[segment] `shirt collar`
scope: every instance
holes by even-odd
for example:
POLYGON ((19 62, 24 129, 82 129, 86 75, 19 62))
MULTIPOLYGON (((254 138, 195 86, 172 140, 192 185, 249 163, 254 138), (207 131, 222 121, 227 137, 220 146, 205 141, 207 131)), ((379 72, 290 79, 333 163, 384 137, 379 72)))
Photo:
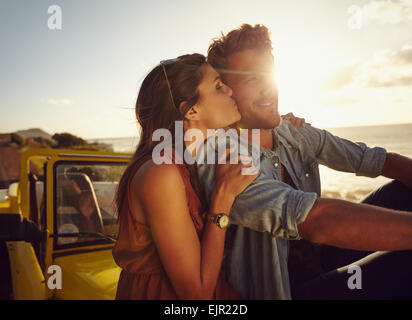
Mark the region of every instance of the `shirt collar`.
MULTIPOLYGON (((277 127, 272 130, 273 136, 272 134, 273 140, 273 150, 270 150, 264 147, 260 146, 260 156, 264 155, 265 156, 269 158, 271 158, 275 155, 279 156, 280 149, 280 145, 282 145, 287 148, 287 147, 291 145, 280 135, 279 134, 276 129, 279 127, 277 127)), ((253 151, 252 144, 249 140, 248 142, 248 148, 249 154, 253 154, 252 151, 253 151)))
MULTIPOLYGON (((280 136, 279 135, 275 128, 272 132, 273 140, 273 150, 270 150, 264 147, 260 146, 260 152, 261 156, 263 155, 269 158, 273 157, 273 155, 275 155, 279 156, 280 149, 279 151, 280 144, 281 144, 285 146, 287 144, 285 140, 280 136)), ((251 150, 250 148, 249 151, 251 150)))

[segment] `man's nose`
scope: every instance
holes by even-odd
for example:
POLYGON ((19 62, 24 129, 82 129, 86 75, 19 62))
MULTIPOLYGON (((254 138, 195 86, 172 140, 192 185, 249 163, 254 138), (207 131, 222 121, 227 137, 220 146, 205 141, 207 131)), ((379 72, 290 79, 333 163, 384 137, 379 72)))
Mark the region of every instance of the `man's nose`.
POLYGON ((264 86, 261 92, 262 95, 266 98, 271 98, 276 96, 277 94, 277 87, 273 77, 266 77, 264 82, 264 86))
POLYGON ((261 93, 264 98, 272 98, 276 97, 277 93, 276 87, 274 86, 272 87, 267 87, 262 90, 261 93))

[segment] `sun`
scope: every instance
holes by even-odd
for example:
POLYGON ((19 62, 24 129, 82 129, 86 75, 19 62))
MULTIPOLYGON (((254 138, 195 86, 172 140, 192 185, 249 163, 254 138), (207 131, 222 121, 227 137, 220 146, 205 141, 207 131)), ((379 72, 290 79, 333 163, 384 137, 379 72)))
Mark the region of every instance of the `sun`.
POLYGON ((281 114, 292 112, 297 116, 305 118, 308 122, 322 126, 327 126, 330 121, 331 116, 322 106, 322 97, 325 93, 325 89, 322 86, 322 81, 331 70, 336 67, 337 61, 326 51, 314 50, 312 43, 299 43, 298 50, 296 45, 286 42, 284 43, 280 42, 273 52, 275 63, 275 69, 274 78, 279 90, 279 110, 281 114))

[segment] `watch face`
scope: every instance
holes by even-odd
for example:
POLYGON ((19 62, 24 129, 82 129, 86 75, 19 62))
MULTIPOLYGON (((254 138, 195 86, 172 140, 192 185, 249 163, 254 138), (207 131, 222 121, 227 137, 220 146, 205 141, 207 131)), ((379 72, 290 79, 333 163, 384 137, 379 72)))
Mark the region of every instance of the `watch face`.
POLYGON ((226 228, 229 224, 229 217, 226 215, 222 215, 219 219, 218 223, 221 228, 226 228))

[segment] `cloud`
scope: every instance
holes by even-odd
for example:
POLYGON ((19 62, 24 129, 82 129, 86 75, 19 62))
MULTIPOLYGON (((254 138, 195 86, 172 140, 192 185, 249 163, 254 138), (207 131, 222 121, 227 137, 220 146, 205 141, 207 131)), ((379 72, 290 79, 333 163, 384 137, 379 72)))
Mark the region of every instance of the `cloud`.
POLYGON ((376 88, 403 87, 407 87, 412 86, 412 42, 406 44, 400 49, 396 50, 390 49, 386 49, 376 53, 369 60, 362 62, 355 62, 342 66, 337 67, 329 72, 322 81, 322 88, 328 92, 338 92, 353 87, 376 88))
POLYGON ((354 108, 358 105, 378 104, 384 102, 389 103, 402 104, 406 101, 411 101, 409 97, 412 92, 412 41, 397 49, 387 49, 377 52, 364 61, 360 61, 337 67, 329 71, 323 82, 323 88, 320 99, 321 104, 327 107, 348 108, 354 108))
POLYGON ((412 85, 412 76, 401 76, 399 77, 392 77, 391 79, 387 80, 381 80, 374 78, 369 79, 368 83, 367 81, 367 86, 369 87, 378 88, 393 87, 404 86, 408 86, 412 85))
POLYGON ((322 97, 321 102, 326 105, 341 107, 348 106, 354 104, 358 102, 358 99, 354 97, 348 96, 346 96, 342 94, 343 95, 329 95, 322 97))
POLYGON ((357 70, 358 70, 360 63, 353 63, 348 65, 342 66, 337 68, 331 72, 323 79, 322 83, 322 87, 328 90, 336 90, 341 89, 350 84, 353 80, 357 70))
POLYGON ((412 26, 412 0, 375 0, 363 6, 363 10, 365 21, 377 21, 381 22, 385 24, 393 24, 406 23, 412 26))
POLYGON ((68 99, 47 99, 47 104, 52 105, 72 105, 72 101, 68 99))
POLYGON ((371 60, 363 64, 357 71, 355 75, 355 81, 362 86, 370 88, 397 87, 412 86, 412 43, 404 45, 399 51, 387 49, 377 53, 373 56, 371 60))
POLYGON ((399 51, 394 51, 387 53, 389 54, 391 59, 400 64, 412 64, 412 43, 406 45, 399 51))

